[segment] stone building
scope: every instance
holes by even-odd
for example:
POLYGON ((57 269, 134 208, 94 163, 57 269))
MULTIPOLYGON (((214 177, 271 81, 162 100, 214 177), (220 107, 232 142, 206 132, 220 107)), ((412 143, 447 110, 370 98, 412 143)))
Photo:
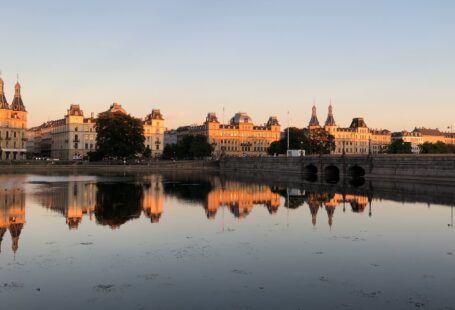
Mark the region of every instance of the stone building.
POLYGON ((14 160, 25 159, 26 155, 26 139, 27 117, 27 112, 21 96, 21 86, 18 81, 15 86, 15 93, 11 105, 8 104, 4 90, 4 82, 0 77, 0 160, 14 160))
MULTIPOLYGON (((69 160, 82 159, 87 156, 89 152, 94 152, 96 149, 96 119, 94 113, 91 113, 89 117, 85 116, 79 104, 72 104, 63 118, 46 122, 39 126, 31 128, 27 131, 28 142, 27 143, 27 152, 32 156, 53 158, 54 159, 69 160)), ((150 147, 153 156, 160 156, 164 147, 164 119, 159 110, 153 110, 143 121, 145 140, 145 146, 150 147)), ((114 112, 127 113, 125 109, 118 103, 113 103, 107 111, 114 112)))
POLYGON ((159 109, 153 109, 151 113, 147 115, 143 121, 144 132, 145 140, 145 147, 150 148, 152 157, 161 157, 164 149, 164 136, 165 132, 164 119, 159 109))
POLYGON ((280 139, 280 125, 276 116, 271 116, 265 125, 255 125, 250 117, 245 112, 239 112, 234 115, 228 124, 221 124, 218 119, 215 113, 208 113, 204 124, 180 127, 177 130, 177 139, 181 139, 184 135, 202 135, 207 136, 209 142, 214 148, 214 154, 218 156, 222 155, 235 156, 261 156, 267 154, 267 149, 271 143, 280 139))
POLYGON ((442 142, 448 144, 455 144, 455 133, 443 132, 438 129, 433 129, 422 127, 416 127, 413 131, 409 132, 410 131, 405 131, 397 132, 393 133, 392 138, 393 140, 397 140, 401 139, 405 142, 408 142, 414 145, 420 145, 424 143, 433 143, 442 142))
POLYGON ((328 109, 328 115, 325 123, 323 127, 320 125, 318 120, 315 105, 312 109, 312 115, 308 127, 310 129, 322 128, 335 137, 335 149, 333 154, 376 154, 384 152, 387 147, 391 142, 391 132, 387 130, 379 130, 368 128, 368 127, 363 118, 354 118, 352 121, 350 126, 346 128, 340 127, 336 124, 333 112, 333 108, 331 104, 328 109))

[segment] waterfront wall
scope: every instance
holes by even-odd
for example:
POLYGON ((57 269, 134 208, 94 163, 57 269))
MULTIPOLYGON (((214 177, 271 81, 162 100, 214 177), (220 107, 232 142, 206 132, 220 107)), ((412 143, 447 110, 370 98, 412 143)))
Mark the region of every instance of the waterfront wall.
POLYGON ((316 175, 321 178, 328 177, 364 177, 367 179, 401 179, 433 181, 444 181, 455 182, 455 155, 383 155, 361 156, 316 156, 296 157, 292 158, 282 157, 242 158, 225 158, 220 161, 220 170, 234 172, 254 173, 258 172, 276 174, 277 177, 294 175, 301 176, 305 176, 316 175))

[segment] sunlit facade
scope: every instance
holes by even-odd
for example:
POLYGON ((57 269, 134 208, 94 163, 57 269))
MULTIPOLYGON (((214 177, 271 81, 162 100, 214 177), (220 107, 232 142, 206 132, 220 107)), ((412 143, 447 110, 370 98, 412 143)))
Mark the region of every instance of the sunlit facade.
POLYGON ((335 138, 335 149, 332 154, 373 154, 384 153, 391 142, 391 132, 387 130, 380 130, 368 128, 363 118, 354 118, 352 121, 350 126, 346 128, 340 127, 336 124, 333 113, 333 108, 330 104, 328 111, 328 115, 325 123, 323 127, 320 125, 318 120, 315 105, 312 109, 312 115, 308 127, 310 129, 322 128, 335 138))
POLYGON ((407 131, 395 132, 392 136, 393 140, 397 140, 401 139, 405 142, 408 142, 416 145, 420 145, 424 143, 435 143, 440 142, 448 144, 455 144, 455 133, 451 132, 444 132, 437 129, 433 129, 422 127, 416 127, 412 132, 407 131))
MULTIPOLYGON (((46 122, 39 126, 31 128, 27 131, 27 151, 30 157, 46 157, 54 159, 68 160, 83 159, 91 152, 96 151, 96 121, 95 114, 91 113, 89 117, 85 116, 79 104, 72 104, 63 118, 46 122)), ((147 115, 143 122, 145 141, 145 146, 151 148, 152 156, 156 157, 161 155, 164 147, 164 119, 159 110, 154 109, 151 114, 147 115)), ((127 113, 125 109, 118 103, 113 103, 107 111, 112 112, 127 113)))
POLYGON ((27 112, 21 97, 21 86, 18 81, 15 85, 15 94, 11 106, 7 101, 4 90, 4 82, 0 77, 0 160, 21 160, 26 158, 26 144, 27 112))
POLYGON ((202 135, 207 136, 209 143, 214 147, 214 154, 218 156, 222 155, 235 156, 262 156, 267 154, 267 149, 271 143, 280 139, 280 131, 281 127, 276 116, 271 116, 265 125, 255 125, 250 117, 245 112, 239 112, 234 115, 228 124, 221 124, 218 119, 215 113, 208 113, 204 124, 198 125, 179 127, 177 130, 177 138, 180 139, 186 135, 202 135))

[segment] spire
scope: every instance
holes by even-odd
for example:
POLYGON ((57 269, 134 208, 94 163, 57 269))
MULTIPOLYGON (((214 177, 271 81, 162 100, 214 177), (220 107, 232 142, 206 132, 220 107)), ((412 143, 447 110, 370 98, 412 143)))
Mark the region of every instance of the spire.
POLYGON ((14 253, 16 253, 18 249, 18 245, 19 239, 23 226, 23 224, 19 223, 13 223, 15 224, 11 224, 9 228, 12 239, 12 249, 14 253))
POLYGON ((309 127, 320 127, 320 125, 317 116, 316 106, 314 105, 313 104, 312 111, 312 115, 309 123, 309 127))
POLYGON ((0 228, 0 254, 1 252, 1 246, 4 234, 5 234, 7 229, 5 228, 0 228))
POLYGON ((328 110, 328 115, 325 124, 325 126, 336 126, 336 123, 334 119, 333 113, 333 109, 332 104, 330 104, 328 110))
POLYGON ((4 82, 2 78, 1 77, 1 70, 0 72, 0 109, 9 109, 9 106, 6 98, 4 94, 4 82))
POLYGON ((21 97, 21 86, 18 80, 17 81, 15 85, 15 93, 13 101, 11 105, 11 109, 17 111, 26 111, 26 110, 21 97))

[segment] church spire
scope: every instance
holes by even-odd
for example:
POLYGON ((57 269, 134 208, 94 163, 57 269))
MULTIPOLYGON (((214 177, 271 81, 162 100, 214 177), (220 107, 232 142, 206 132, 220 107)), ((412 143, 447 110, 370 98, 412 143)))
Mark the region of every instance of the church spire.
POLYGON ((316 106, 314 105, 313 104, 312 111, 312 115, 309 123, 309 127, 320 127, 320 125, 317 116, 316 106))
POLYGON ((0 73, 0 109, 9 109, 9 106, 6 98, 4 94, 4 82, 2 78, 1 77, 1 71, 0 73))
POLYGON ((21 86, 18 80, 17 81, 15 85, 15 93, 13 101, 11 105, 11 109, 17 111, 26 111, 26 110, 21 97, 21 86))
POLYGON ((336 126, 336 123, 334 119, 333 112, 333 108, 331 103, 328 108, 328 115, 325 124, 327 126, 336 126))

